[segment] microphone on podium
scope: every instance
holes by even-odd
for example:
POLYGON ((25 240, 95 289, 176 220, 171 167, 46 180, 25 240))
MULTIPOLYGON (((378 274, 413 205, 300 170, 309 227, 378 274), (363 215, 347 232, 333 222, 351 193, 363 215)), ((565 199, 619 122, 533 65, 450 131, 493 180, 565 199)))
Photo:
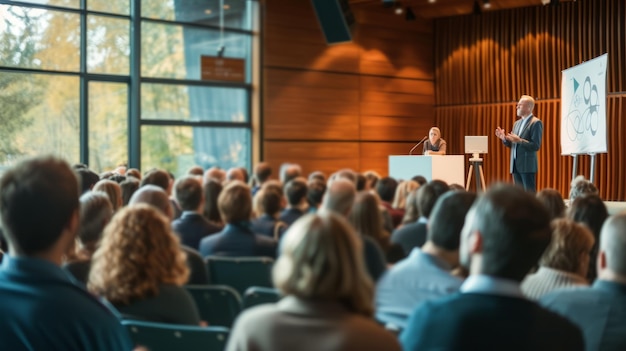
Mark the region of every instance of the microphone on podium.
POLYGON ((427 136, 425 136, 410 150, 409 155, 412 155, 412 152, 423 142, 429 137, 427 136))

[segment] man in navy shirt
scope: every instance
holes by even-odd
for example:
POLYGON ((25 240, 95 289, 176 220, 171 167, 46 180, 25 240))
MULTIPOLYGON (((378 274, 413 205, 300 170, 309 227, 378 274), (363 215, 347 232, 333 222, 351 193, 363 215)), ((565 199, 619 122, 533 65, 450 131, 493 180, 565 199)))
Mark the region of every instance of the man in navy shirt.
POLYGON ((76 177, 66 162, 52 157, 29 159, 7 171, 0 181, 0 213, 5 237, 9 246, 9 254, 5 256, 0 269, 0 345, 3 350, 131 350, 132 344, 129 335, 115 314, 73 281, 66 272, 61 269, 62 258, 75 238, 79 219, 79 185, 76 177))

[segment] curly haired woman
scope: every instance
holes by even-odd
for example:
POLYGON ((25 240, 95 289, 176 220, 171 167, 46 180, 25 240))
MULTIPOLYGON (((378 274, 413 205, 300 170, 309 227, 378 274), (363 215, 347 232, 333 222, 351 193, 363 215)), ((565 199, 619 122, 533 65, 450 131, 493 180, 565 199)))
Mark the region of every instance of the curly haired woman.
POLYGON ((117 308, 126 318, 168 323, 198 325, 200 320, 196 305, 189 293, 182 287, 189 275, 185 254, 180 249, 178 238, 172 233, 168 219, 156 209, 148 205, 138 204, 123 209, 117 213, 105 230, 100 246, 93 256, 88 288, 94 293, 105 298, 117 308))

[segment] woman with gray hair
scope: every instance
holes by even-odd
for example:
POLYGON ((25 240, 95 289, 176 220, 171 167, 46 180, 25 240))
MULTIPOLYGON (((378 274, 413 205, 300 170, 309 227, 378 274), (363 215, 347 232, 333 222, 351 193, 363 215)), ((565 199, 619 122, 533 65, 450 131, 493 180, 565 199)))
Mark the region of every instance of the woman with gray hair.
POLYGON ((281 254, 274 267, 273 274, 274 284, 284 297, 278 303, 259 306, 245 312, 237 320, 227 347, 228 351, 241 350, 298 350, 302 351, 315 350, 401 350, 396 338, 373 320, 373 285, 365 270, 361 253, 361 242, 347 221, 336 214, 329 212, 306 215, 294 223, 283 239, 281 254))

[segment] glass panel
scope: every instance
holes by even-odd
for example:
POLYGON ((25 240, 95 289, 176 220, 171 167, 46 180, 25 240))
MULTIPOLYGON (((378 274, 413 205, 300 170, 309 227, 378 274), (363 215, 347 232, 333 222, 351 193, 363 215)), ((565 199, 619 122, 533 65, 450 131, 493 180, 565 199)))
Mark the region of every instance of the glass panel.
POLYGON ((92 73, 103 73, 129 75, 130 53, 129 20, 100 16, 88 15, 87 52, 87 63, 88 71, 92 73))
POLYGON ((189 86, 156 84, 143 84, 141 89, 142 99, 141 109, 142 119, 159 119, 193 121, 211 121, 244 122, 248 121, 248 95, 246 89, 189 86))
MULTIPOLYGON (((219 31, 148 22, 143 22, 142 27, 142 77, 152 77, 199 80, 201 75, 200 58, 203 55, 216 56, 218 50, 222 44, 219 31)), ((251 36, 243 34, 225 33, 223 42, 225 49, 224 57, 241 58, 250 61, 251 36)), ((248 68, 245 81, 250 82, 250 73, 248 68)))
POLYGON ((52 75, 0 72, 0 104, 2 111, 0 118, 0 165, 4 166, 24 157, 50 153, 63 157, 71 163, 79 162, 79 79, 75 77, 52 75))
MULTIPOLYGON (((216 26, 220 26, 220 0, 168 0, 162 1, 146 0, 142 0, 142 16, 150 18, 182 22, 190 22, 216 26)), ((251 17, 252 5, 250 0, 224 0, 224 28, 251 30, 251 17)))
POLYGON ((216 166, 226 169, 237 166, 250 168, 250 130, 245 128, 219 128, 176 126, 144 126, 142 128, 141 156, 142 160, 141 169, 146 170, 156 167, 165 169, 178 176, 183 175, 192 165, 198 165, 206 169, 216 166))
POLYGON ((19 1, 27 3, 31 3, 35 4, 46 5, 63 7, 72 8, 79 8, 80 4, 80 0, 19 0, 19 1))
POLYGON ((120 163, 127 163, 128 157, 128 84, 115 83, 89 82, 89 165, 91 169, 101 172, 115 169, 120 163))
POLYGON ((0 13, 2 17, 0 24, 0 66, 4 66, 67 71, 79 71, 80 23, 79 15, 64 12, 14 6, 0 5, 0 13))
POLYGON ((129 15, 130 11, 130 0, 88 0, 87 3, 88 10, 93 11, 97 11, 116 14, 125 15, 129 15))

